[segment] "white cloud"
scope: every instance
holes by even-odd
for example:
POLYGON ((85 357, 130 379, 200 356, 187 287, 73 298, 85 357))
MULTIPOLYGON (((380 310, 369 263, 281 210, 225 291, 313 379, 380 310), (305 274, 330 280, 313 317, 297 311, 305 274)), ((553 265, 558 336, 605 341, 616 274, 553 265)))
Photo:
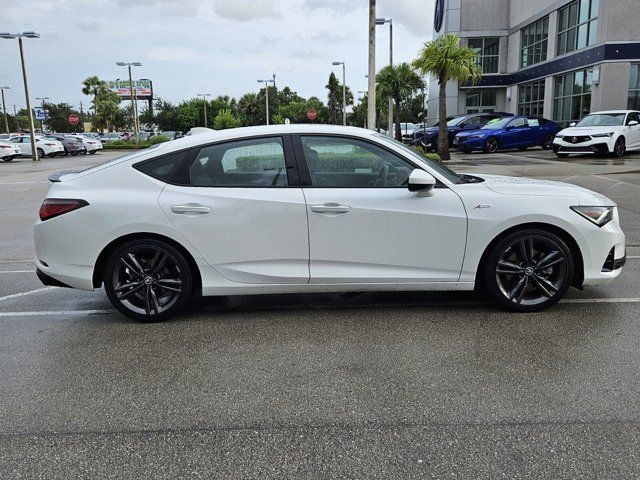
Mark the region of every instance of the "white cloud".
POLYGON ((175 46, 173 47, 154 47, 149 50, 147 54, 147 57, 152 60, 165 61, 180 61, 182 62, 187 61, 200 60, 204 58, 204 56, 186 47, 175 46))
POLYGON ((276 18, 280 17, 280 13, 275 6, 275 2, 264 0, 218 0, 214 7, 214 11, 221 17, 230 20, 242 22, 267 18, 276 18))

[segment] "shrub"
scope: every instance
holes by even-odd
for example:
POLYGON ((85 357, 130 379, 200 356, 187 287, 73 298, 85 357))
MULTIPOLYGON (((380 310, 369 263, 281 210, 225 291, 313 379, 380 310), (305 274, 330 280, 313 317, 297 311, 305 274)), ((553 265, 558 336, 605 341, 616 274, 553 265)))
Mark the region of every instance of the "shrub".
POLYGON ((163 135, 155 135, 157 136, 152 136, 148 141, 149 145, 153 145, 166 142, 170 139, 163 135))

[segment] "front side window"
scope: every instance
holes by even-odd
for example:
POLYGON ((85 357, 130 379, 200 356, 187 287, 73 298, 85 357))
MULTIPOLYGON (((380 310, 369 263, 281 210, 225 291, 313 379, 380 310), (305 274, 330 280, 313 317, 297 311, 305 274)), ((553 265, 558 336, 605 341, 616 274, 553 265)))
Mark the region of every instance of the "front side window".
POLYGON ((278 137, 235 141, 202 147, 193 162, 189 167, 189 176, 191 185, 201 187, 284 187, 288 185, 287 171, 282 139, 278 137))
POLYGON ((377 146, 361 140, 327 136, 302 136, 301 141, 306 162, 310 173, 313 186, 328 188, 377 188, 406 186, 410 175, 415 167, 409 162, 377 146))
POLYGON ((523 68, 546 60, 547 58, 549 23, 549 17, 546 17, 526 27, 521 32, 521 67, 523 68))
POLYGON ((628 114, 626 122, 626 126, 627 125, 631 124, 629 123, 634 121, 636 122, 640 122, 640 119, 637 112, 632 112, 628 114))
POLYGON ((599 5, 599 0, 577 0, 559 10, 558 19, 557 50, 557 55, 562 55, 587 46, 595 44, 597 37, 597 21, 599 5))
POLYGON ((481 67, 483 73, 487 74, 498 73, 499 47, 499 38, 495 37, 488 38, 470 38, 468 41, 468 47, 476 52, 476 61, 479 67, 481 67))
POLYGON ((545 87, 545 81, 543 80, 520 85, 518 87, 518 114, 525 116, 539 116, 543 115, 545 87))
POLYGON ((591 95, 593 71, 589 69, 573 72, 567 74, 554 77, 554 105, 553 120, 565 126, 580 119, 591 111, 591 95))
POLYGON ((640 110, 640 64, 631 64, 631 73, 629 87, 628 100, 628 104, 627 109, 640 110))

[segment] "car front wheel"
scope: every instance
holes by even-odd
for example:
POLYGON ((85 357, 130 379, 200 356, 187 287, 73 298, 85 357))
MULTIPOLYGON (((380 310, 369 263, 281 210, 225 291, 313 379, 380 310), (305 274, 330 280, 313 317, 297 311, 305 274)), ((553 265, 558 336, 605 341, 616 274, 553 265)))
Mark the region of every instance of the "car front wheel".
POLYGON ((542 230, 531 229, 512 233, 497 243, 489 254, 484 271, 484 281, 488 290, 497 302, 509 310, 527 312, 537 311, 552 306, 564 297, 571 284, 575 266, 571 251, 563 240, 555 234, 542 230))
POLYGON ((156 239, 140 239, 124 243, 111 254, 107 262, 103 278, 106 293, 113 306, 122 313, 132 319, 147 323, 164 321, 184 308, 192 293, 192 273, 188 263, 183 254, 167 243, 156 239))
POLYGON ((541 145, 544 150, 549 150, 553 148, 554 135, 548 135, 543 141, 542 145, 541 145))
POLYGON ((625 154, 626 150, 626 144, 625 139, 624 137, 620 137, 616 142, 614 147, 613 156, 617 157, 621 157, 625 154))
POLYGON ((497 152, 499 148, 499 143, 496 137, 490 137, 485 141, 483 149, 484 153, 493 153, 497 152))

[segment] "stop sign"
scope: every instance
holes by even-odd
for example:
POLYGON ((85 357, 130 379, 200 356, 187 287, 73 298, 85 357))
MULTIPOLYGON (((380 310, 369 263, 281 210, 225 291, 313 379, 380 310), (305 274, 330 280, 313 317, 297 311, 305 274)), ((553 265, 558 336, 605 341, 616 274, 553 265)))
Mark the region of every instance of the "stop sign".
POLYGON ((317 113, 315 109, 312 108, 307 111, 307 118, 312 121, 316 119, 317 117, 317 113))
POLYGON ((70 124, 74 126, 78 124, 79 123, 79 119, 78 115, 74 114, 70 114, 72 115, 69 115, 69 120, 70 124))

